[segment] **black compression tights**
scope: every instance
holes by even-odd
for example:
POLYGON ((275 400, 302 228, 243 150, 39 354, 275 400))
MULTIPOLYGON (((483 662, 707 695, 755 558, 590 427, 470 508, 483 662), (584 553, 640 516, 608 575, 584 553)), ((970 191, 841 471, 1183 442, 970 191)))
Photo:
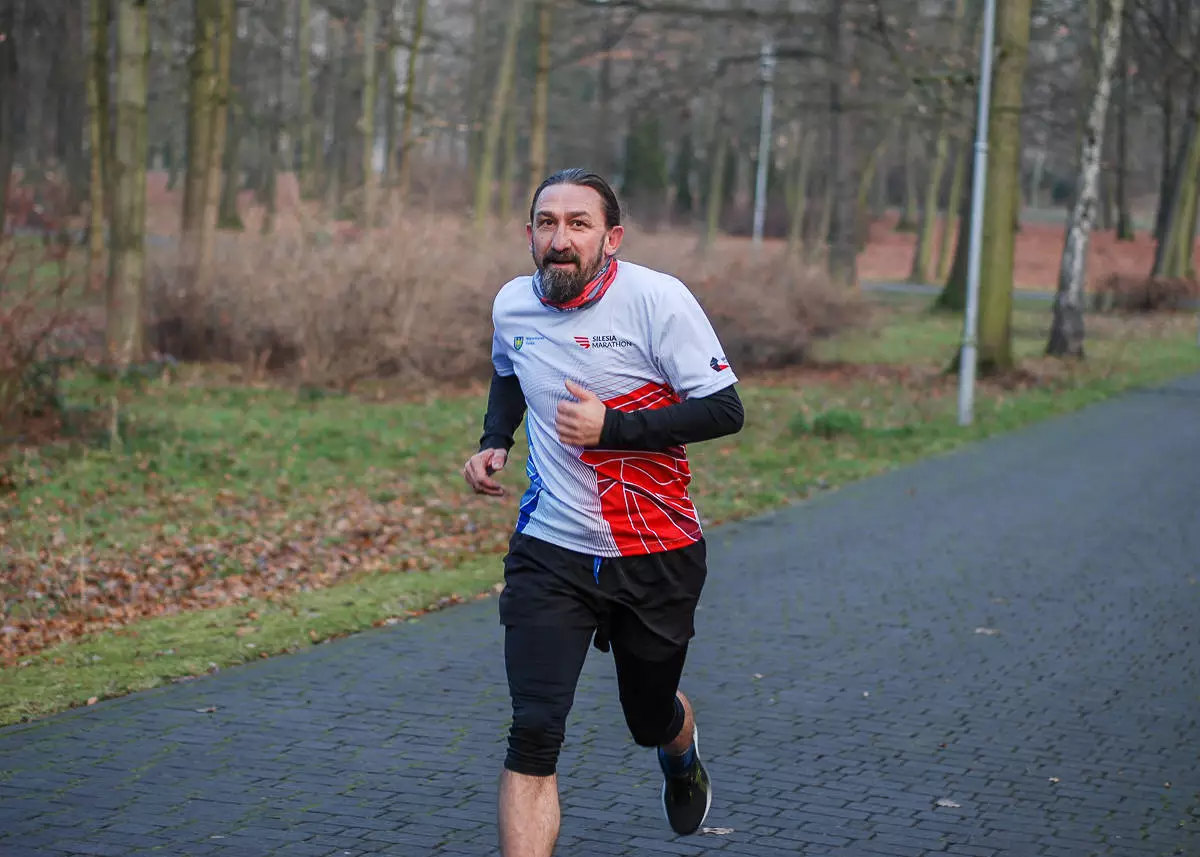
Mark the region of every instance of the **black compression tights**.
MULTIPOLYGON (((573 704, 575 688, 591 642, 591 628, 507 627, 505 633, 505 659, 513 710, 505 767, 513 772, 535 776, 554 775, 565 732, 565 722, 573 704)), ((686 657, 687 645, 665 660, 651 662, 637 657, 614 641, 612 648, 616 667, 620 700, 630 734, 639 746, 652 747, 669 743, 679 734, 684 722, 684 710, 675 695, 686 657)))

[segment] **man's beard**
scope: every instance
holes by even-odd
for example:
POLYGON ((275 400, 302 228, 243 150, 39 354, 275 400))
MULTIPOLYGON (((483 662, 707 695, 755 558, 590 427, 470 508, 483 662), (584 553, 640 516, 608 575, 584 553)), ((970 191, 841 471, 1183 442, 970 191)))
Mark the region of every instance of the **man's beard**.
POLYGON ((603 253, 598 254, 592 262, 585 266, 578 255, 570 252, 560 253, 548 249, 539 266, 542 290, 546 300, 555 304, 565 303, 579 296, 599 271, 603 263, 603 253), (557 268, 552 265, 556 262, 574 263, 575 267, 557 268))

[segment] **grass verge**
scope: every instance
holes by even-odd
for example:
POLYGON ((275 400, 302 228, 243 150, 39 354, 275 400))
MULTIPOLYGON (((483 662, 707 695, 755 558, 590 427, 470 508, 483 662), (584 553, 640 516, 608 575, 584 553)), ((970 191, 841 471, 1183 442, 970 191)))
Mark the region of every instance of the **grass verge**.
MULTIPOLYGON (((458 472, 477 435, 485 396, 480 390, 429 401, 386 401, 253 387, 185 373, 183 378, 121 392, 123 421, 117 442, 26 451, 16 462, 18 490, 0 499, 0 561, 9 567, 2 586, 9 657, 0 673, 0 723, 11 723, 302 647, 484 594, 501 580, 499 556, 511 527, 515 503, 470 496, 458 472)), ((1014 315, 1014 342, 1027 373, 1013 384, 980 386, 974 426, 962 430, 954 423, 956 379, 939 375, 958 338, 958 319, 926 314, 922 300, 881 298, 885 323, 875 331, 827 343, 824 366, 759 376, 742 384, 748 419, 741 435, 693 447, 694 495, 708 525, 758 513, 976 440, 1079 408, 1136 385, 1156 383, 1200 368, 1191 317, 1156 321, 1089 318, 1089 358, 1085 366, 1041 360, 1049 313, 1042 307, 1019 308, 1014 315)), ((525 449, 520 441, 504 482, 519 492, 525 449)), ((115 391, 80 382, 72 397, 105 401, 115 391)))

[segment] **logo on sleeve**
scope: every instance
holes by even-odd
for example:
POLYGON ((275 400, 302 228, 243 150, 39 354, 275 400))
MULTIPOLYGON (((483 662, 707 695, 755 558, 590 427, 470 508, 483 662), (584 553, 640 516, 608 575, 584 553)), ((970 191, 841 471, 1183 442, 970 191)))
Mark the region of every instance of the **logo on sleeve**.
POLYGON ((715 372, 720 372, 729 368, 729 364, 715 357, 712 357, 709 365, 715 372))

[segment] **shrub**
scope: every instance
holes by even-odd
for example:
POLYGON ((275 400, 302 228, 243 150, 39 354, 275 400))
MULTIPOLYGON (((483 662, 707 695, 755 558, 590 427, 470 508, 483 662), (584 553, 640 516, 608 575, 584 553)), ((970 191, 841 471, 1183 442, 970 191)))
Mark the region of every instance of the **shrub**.
MULTIPOLYGON (((210 280, 202 290, 188 287, 171 252, 158 251, 149 263, 148 303, 153 321, 151 340, 158 350, 182 360, 238 362, 257 372, 284 372, 306 383, 347 387, 363 379, 384 377, 451 382, 487 378, 490 373, 491 303, 502 283, 533 268, 519 222, 481 243, 465 221, 429 217, 395 221, 395 225, 365 232, 349 226, 334 232, 279 232, 270 238, 221 234, 210 280)), ((806 361, 813 343, 865 318, 859 301, 830 287, 818 273, 772 258, 752 259, 747 243, 739 253, 725 248, 697 259, 694 234, 639 235, 622 249, 622 257, 676 274, 691 288, 710 315, 731 360, 741 370, 782 367, 806 361)))
POLYGON ((0 446, 24 440, 30 435, 56 434, 60 426, 62 407, 58 379, 58 360, 79 350, 74 336, 77 314, 70 311, 66 298, 80 286, 79 273, 68 261, 69 246, 64 242, 15 239, 4 244, 0 251, 0 436, 4 441, 0 446))
POLYGON ((1126 274, 1112 273, 1100 280, 1093 289, 1092 305, 1094 309, 1104 312, 1147 312, 1176 311, 1186 308, 1188 302, 1200 299, 1200 284, 1193 278, 1146 277, 1126 274))

